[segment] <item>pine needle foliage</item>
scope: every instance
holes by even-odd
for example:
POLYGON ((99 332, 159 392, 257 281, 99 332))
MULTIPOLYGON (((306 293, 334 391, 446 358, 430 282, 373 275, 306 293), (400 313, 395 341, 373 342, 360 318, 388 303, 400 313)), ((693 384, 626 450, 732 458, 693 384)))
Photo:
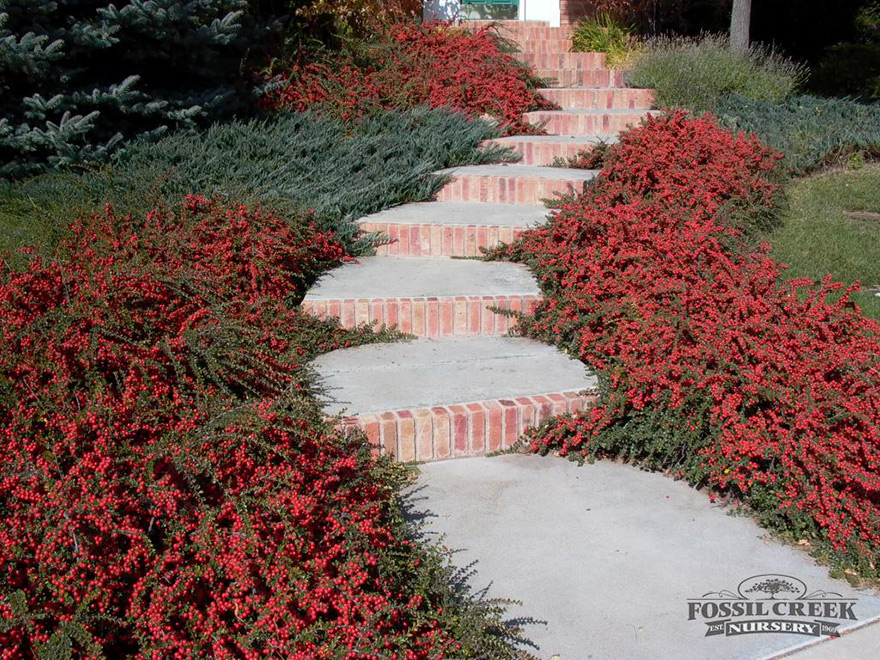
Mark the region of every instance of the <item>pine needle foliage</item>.
POLYGON ((718 116, 729 126, 744 131, 756 133, 763 143, 785 154, 784 164, 792 174, 803 174, 826 166, 844 164, 851 158, 860 154, 869 158, 880 156, 880 103, 864 104, 848 99, 822 98, 804 95, 792 97, 780 103, 755 100, 737 96, 726 97, 718 109, 718 116))
POLYGON ((462 115, 442 110, 417 109, 405 112, 386 113, 365 119, 353 127, 313 114, 284 114, 269 120, 236 121, 211 127, 207 131, 175 134, 156 141, 138 141, 105 166, 80 174, 69 172, 49 173, 21 182, 0 184, 0 250, 55 245, 71 219, 112 202, 120 213, 140 213, 162 204, 176 205, 188 193, 216 194, 273 207, 294 222, 304 208, 313 209, 320 228, 331 229, 355 253, 368 249, 369 242, 357 241, 355 219, 397 204, 429 199, 445 182, 431 172, 448 167, 510 159, 510 152, 500 148, 477 149, 481 141, 497 134, 487 122, 469 120, 462 115))

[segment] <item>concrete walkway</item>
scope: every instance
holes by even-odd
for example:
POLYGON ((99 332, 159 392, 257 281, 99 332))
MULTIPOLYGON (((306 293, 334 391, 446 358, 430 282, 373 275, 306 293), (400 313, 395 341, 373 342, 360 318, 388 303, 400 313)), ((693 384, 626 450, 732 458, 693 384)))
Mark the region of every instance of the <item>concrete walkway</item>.
MULTIPOLYGON (((409 494, 410 507, 427 513, 426 531, 455 551, 454 564, 463 567, 476 560, 473 588, 490 587, 488 596, 522 600, 508 615, 546 620, 547 626, 530 626, 525 632, 540 647, 534 653, 541 659, 578 660, 754 660, 776 658, 815 643, 816 637, 774 633, 706 636, 706 620, 688 620, 689 602, 711 592, 734 591, 748 577, 774 573, 802 580, 811 594, 819 590, 859 599, 852 609, 858 621, 843 621, 840 631, 880 619, 880 594, 854 590, 846 583, 828 578, 828 571, 799 549, 778 543, 747 517, 727 515, 728 511, 685 483, 629 466, 605 462, 581 466, 563 459, 530 455, 498 456, 423 464, 419 483, 409 494)), ((800 660, 867 660, 880 657, 880 626, 875 625, 818 645, 794 657, 800 660)))

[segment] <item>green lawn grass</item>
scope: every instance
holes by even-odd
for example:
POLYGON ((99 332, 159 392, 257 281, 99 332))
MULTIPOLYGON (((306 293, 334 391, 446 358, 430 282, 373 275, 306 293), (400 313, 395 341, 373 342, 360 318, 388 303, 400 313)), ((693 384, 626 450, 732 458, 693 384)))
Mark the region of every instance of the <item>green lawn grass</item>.
MULTIPOLYGON (((831 172, 791 182, 788 189, 790 207, 785 214, 783 225, 767 237, 773 249, 773 257, 789 266, 784 275, 786 279, 802 277, 820 280, 829 274, 836 280, 849 284, 859 280, 863 288, 880 290, 880 165, 869 165, 857 170, 831 172), (851 212, 867 212, 857 217, 851 212)), ((880 319, 880 299, 871 292, 858 292, 854 298, 866 315, 880 319)))

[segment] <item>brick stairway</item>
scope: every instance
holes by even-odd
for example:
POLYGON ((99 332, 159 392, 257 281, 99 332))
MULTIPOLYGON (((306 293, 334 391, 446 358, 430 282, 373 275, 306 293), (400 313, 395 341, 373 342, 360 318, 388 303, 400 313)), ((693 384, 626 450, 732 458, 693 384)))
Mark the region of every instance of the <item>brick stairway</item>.
POLYGON ((362 428, 372 442, 401 461, 423 461, 482 454, 509 447, 525 429, 549 416, 584 409, 595 400, 595 377, 576 361, 543 344, 507 335, 514 319, 497 310, 530 311, 538 301, 538 288, 523 266, 451 258, 480 256, 480 249, 511 241, 525 229, 543 221, 547 212, 541 200, 559 193, 581 190, 596 172, 548 166, 557 158, 572 156, 640 121, 652 103, 651 90, 621 88, 621 73, 605 68, 604 53, 569 53, 571 27, 552 28, 538 21, 511 21, 498 24, 502 35, 520 44, 522 60, 533 66, 542 77, 555 79, 560 86, 539 90, 562 110, 527 113, 525 120, 544 124, 548 135, 507 137, 491 141, 512 147, 523 156, 518 164, 470 166, 441 172, 451 177, 435 201, 402 205, 361 219, 363 230, 385 232, 392 240, 371 257, 345 265, 324 277, 305 297, 303 309, 316 315, 338 317, 345 328, 366 322, 394 325, 418 338, 410 343, 363 346, 323 355, 314 363, 328 390, 327 414, 343 413, 348 423, 362 428))

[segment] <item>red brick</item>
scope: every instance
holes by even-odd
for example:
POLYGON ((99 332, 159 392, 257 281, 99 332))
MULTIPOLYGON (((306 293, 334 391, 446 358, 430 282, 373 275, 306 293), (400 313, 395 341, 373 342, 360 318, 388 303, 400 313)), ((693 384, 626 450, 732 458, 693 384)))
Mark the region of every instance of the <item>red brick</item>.
POLYGON ((468 425, 467 412, 465 407, 461 405, 449 405, 448 409, 450 416, 452 451, 454 456, 462 456, 467 454, 468 446, 468 425))
POLYGON ((412 333, 417 336, 424 337, 426 333, 427 324, 426 323, 426 300, 423 298, 414 298, 412 301, 412 333))
POLYGON ((436 456, 433 449, 433 415, 429 409, 419 409, 413 412, 415 431, 416 460, 423 461, 427 461, 432 459, 436 456))
POLYGON ((363 431, 369 443, 377 447, 381 446, 380 443, 380 419, 378 415, 372 414, 367 414, 358 416, 358 424, 363 431))
POLYGON ((481 302, 481 334, 485 336, 490 336, 495 334, 495 323, 496 315, 487 309, 485 308, 492 306, 494 302, 492 296, 483 296, 481 302))
POLYGON ((504 419, 502 406, 498 402, 492 401, 487 401, 482 404, 486 411, 486 452, 491 453, 497 451, 502 447, 504 435, 503 423, 504 419))
POLYGON ((440 301, 440 336, 444 337, 453 335, 454 331, 454 300, 450 298, 445 298, 440 301))
POLYGON ((380 443, 384 454, 388 455, 395 459, 399 456, 397 444, 397 418, 395 413, 387 412, 380 415, 380 443))
POLYGON ((562 395, 557 393, 547 394, 547 398, 551 401, 553 415, 561 415, 567 412, 566 398, 562 395))
POLYGON ((363 323, 368 323, 370 319, 370 301, 366 299, 358 299, 355 304, 355 315, 354 324, 359 325, 363 323))
POLYGON ((453 334, 457 336, 467 335, 467 308, 468 302, 466 297, 460 296, 455 298, 453 320, 453 334))
POLYGON ((486 443, 486 409, 479 403, 471 403, 466 406, 468 419, 468 451, 472 454, 481 454, 485 451, 486 443))
POLYGON ((407 333, 412 333, 413 329, 412 302, 410 299, 404 298, 399 300, 399 313, 398 324, 401 331, 407 333))
POLYGON ((400 411, 396 413, 397 420, 398 460, 402 462, 411 462, 416 460, 416 453, 415 424, 413 415, 411 411, 400 411))
POLYGON ((540 395, 537 395, 530 397, 535 404, 536 426, 552 415, 553 407, 551 401, 545 397, 540 395))
POLYGON ((385 323, 390 327, 398 324, 399 314, 399 306, 397 300, 388 300, 385 304, 385 323))
POLYGON ((428 297, 426 303, 426 331, 425 336, 432 338, 436 338, 440 336, 440 303, 437 297, 428 297))
POLYGON ((371 301, 370 318, 371 321, 376 321, 378 327, 385 323, 386 323, 384 309, 385 308, 384 301, 380 299, 374 299, 371 301))
POLYGON ((481 334, 481 323, 482 303, 480 297, 468 297, 467 308, 467 334, 473 336, 481 334))
MULTIPOLYGON (((502 335, 508 331, 511 318, 505 315, 495 313, 495 334, 502 335)), ((497 308, 506 310, 510 308, 510 299, 506 296, 495 296, 493 304, 497 308)))
POLYGON ((439 459, 448 458, 451 454, 451 428, 449 411, 442 407, 431 407, 433 422, 433 433, 434 453, 435 457, 439 459))
POLYGON ((516 401, 520 409, 520 418, 521 422, 520 429, 520 435, 528 428, 535 425, 535 407, 532 402, 528 397, 523 397, 521 398, 517 398, 516 401))
POLYGON ((504 418, 504 425, 503 446, 505 449, 510 447, 515 443, 519 436, 519 412, 515 402, 508 400, 500 400, 499 403, 502 406, 504 418))
POLYGON ((344 299, 342 303, 341 325, 346 328, 352 328, 355 324, 355 305, 356 303, 354 299, 344 299))
POLYGON ((400 235, 400 226, 392 223, 389 227, 388 234, 391 240, 390 244, 388 246, 388 254, 393 255, 400 254, 400 243, 399 239, 400 235))

